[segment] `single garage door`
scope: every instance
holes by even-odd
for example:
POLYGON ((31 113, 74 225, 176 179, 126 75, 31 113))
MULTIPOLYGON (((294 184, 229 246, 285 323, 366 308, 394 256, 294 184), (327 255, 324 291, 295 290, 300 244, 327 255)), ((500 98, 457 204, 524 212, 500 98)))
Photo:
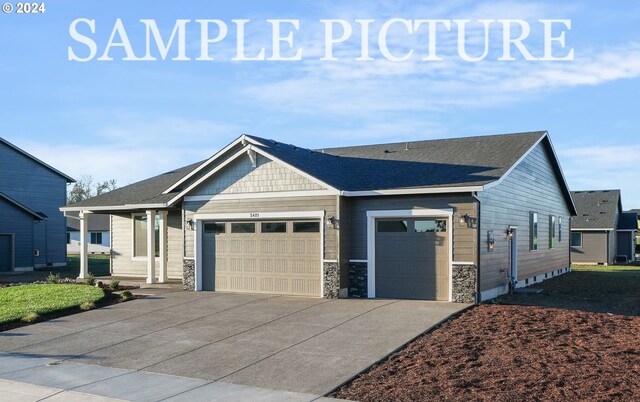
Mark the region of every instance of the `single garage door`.
POLYGON ((203 290, 279 294, 321 297, 321 248, 320 221, 296 221, 213 222, 204 222, 203 227, 203 290))
POLYGON ((434 218, 376 219, 375 258, 375 289, 376 297, 410 299, 449 300, 449 237, 447 231, 447 219, 434 218))

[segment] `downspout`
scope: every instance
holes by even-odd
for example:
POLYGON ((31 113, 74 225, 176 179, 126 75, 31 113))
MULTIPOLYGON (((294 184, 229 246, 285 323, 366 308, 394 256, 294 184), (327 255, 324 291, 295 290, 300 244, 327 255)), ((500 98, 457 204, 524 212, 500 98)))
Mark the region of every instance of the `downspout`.
POLYGON ((477 204, 477 233, 476 256, 476 304, 479 304, 481 302, 480 283, 480 260, 481 238, 481 232, 480 228, 481 222, 481 201, 477 196, 477 192, 472 192, 471 195, 476 200, 477 204))

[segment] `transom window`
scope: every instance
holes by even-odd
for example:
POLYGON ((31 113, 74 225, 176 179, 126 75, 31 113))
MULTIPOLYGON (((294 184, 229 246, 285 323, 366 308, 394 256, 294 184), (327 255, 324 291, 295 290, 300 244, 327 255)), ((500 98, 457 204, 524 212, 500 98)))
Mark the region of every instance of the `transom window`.
POLYGON ((256 230, 254 222, 238 222, 234 223, 231 223, 231 233, 255 233, 256 230))
POLYGON ((286 222, 262 222, 261 225, 261 232, 264 233, 286 233, 287 231, 286 226, 286 222))

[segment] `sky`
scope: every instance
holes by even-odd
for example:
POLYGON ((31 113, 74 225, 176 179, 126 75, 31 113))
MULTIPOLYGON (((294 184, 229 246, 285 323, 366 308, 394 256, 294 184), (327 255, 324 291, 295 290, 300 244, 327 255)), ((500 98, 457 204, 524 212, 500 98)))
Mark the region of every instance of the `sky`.
MULTIPOLYGON (((624 209, 640 208, 639 164, 640 152, 640 2, 634 1, 407 1, 166 1, 45 1, 43 14, 17 14, 17 2, 10 0, 12 11, 0 15, 0 136, 75 178, 90 174, 96 180, 116 179, 119 187, 207 158, 245 132, 307 148, 317 148, 543 130, 548 130, 571 190, 621 189, 624 209), (458 25, 452 24, 450 31, 438 23, 433 41, 425 27, 410 31, 401 21, 412 24, 421 19, 468 19, 464 47, 470 55, 481 56, 485 45, 482 20, 523 20, 532 30, 522 43, 535 58, 544 55, 543 20, 570 20, 571 30, 555 24, 552 37, 564 32, 564 48, 559 41, 552 42, 552 54, 559 59, 573 49, 573 60, 529 60, 515 47, 510 47, 514 61, 502 61, 504 25, 490 24, 486 59, 476 62, 465 61, 458 53, 458 25), (245 57, 254 57, 264 46, 265 58, 274 57, 273 30, 269 19, 298 20, 298 30, 289 23, 281 23, 281 37, 292 31, 292 45, 281 40, 281 57, 292 57, 301 50, 301 61, 236 61, 239 38, 244 38, 245 57), (142 20, 154 20, 162 40, 166 45, 178 20, 186 20, 183 38, 186 60, 180 61, 178 33, 164 57, 142 20), (321 60, 327 56, 326 27, 322 20, 345 20, 354 30, 349 38, 332 46, 335 61, 321 60), (203 37, 199 20, 221 20, 229 30, 225 38, 208 44, 206 55, 214 61, 200 61, 203 37), (128 61, 125 47, 109 45, 116 21, 120 20, 135 58, 144 58, 149 35, 149 56, 157 60, 128 61), (397 19, 384 35, 389 52, 398 58, 413 49, 414 53, 405 61, 390 61, 380 47, 385 22, 397 19), (96 55, 70 31, 75 20, 77 33, 95 43, 96 55), (244 35, 238 35, 236 20, 247 20, 244 35), (359 62, 364 42, 372 60, 359 62), (372 20, 366 36, 357 20, 372 20), (433 49, 442 60, 424 60, 433 49), (89 61, 69 60, 72 53, 89 61), (94 33, 85 20, 94 21, 94 33), (114 60, 97 60, 104 55, 114 60)), ((219 24, 208 23, 208 40, 216 39, 219 24)), ((340 38, 343 26, 334 24, 333 38, 340 38)), ((119 29, 110 43, 124 42, 119 29)), ((522 32, 519 24, 511 33, 514 37, 522 32)))

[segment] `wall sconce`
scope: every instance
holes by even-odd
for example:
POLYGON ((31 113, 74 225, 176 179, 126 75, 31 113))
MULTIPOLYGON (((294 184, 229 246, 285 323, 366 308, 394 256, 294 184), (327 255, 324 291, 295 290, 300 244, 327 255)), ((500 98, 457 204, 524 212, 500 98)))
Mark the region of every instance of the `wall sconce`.
POLYGON ((460 223, 461 225, 465 225, 470 228, 477 228, 477 218, 474 218, 468 215, 469 214, 465 214, 460 216, 460 223))
POLYGON ((335 216, 331 216, 326 218, 326 227, 335 229, 339 229, 339 221, 335 216))
POLYGON ((192 219, 190 219, 186 221, 188 229, 191 230, 195 230, 195 221, 192 219))

